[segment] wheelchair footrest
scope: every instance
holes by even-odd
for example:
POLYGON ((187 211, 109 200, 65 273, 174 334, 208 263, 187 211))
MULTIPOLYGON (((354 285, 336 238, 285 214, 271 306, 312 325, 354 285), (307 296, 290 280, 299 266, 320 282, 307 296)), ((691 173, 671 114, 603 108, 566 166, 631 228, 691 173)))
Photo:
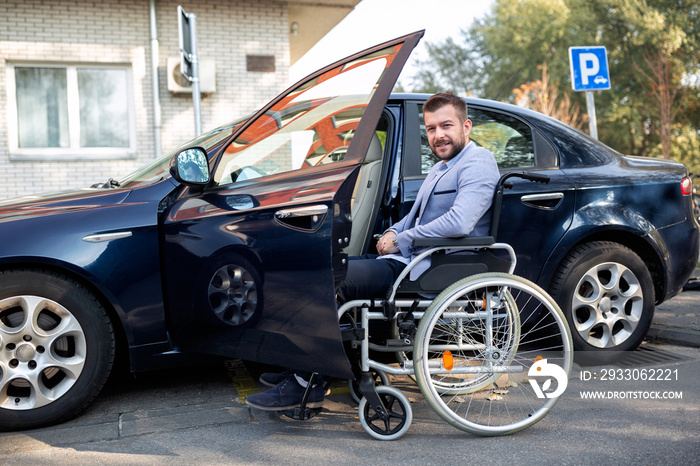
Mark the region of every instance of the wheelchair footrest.
POLYGON ((281 412, 286 416, 296 420, 308 420, 312 418, 317 414, 321 412, 323 408, 305 408, 297 407, 292 410, 286 410, 281 412))

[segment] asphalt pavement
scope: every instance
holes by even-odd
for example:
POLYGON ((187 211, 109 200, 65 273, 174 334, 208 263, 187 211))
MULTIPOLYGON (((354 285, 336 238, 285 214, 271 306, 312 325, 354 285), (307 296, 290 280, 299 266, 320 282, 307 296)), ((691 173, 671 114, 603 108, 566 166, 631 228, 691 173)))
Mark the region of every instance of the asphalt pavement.
MULTIPOLYGON (((442 438, 462 438, 460 433, 436 419, 415 386, 403 381, 391 381, 402 389, 412 403, 415 421, 406 437, 390 446, 370 439, 358 423, 357 408, 346 386, 339 382, 334 386, 321 414, 310 421, 295 421, 278 414, 251 409, 244 404, 245 395, 264 389, 257 381, 259 373, 270 368, 234 360, 219 360, 196 366, 114 378, 88 409, 75 419, 60 425, 30 431, 0 433, 0 464, 189 464, 203 462, 218 464, 278 462, 283 464, 318 463, 354 463, 361 460, 384 464, 396 462, 430 464, 452 461, 439 459, 456 444, 442 444, 442 438), (411 457, 402 455, 401 444, 410 451, 411 457), (372 453, 380 449, 384 452, 382 457, 372 453), (281 441, 269 443, 273 438, 281 441)), ((700 458, 700 420, 696 413, 700 409, 697 368, 700 363, 700 285, 691 279, 686 290, 657 308, 642 357, 646 363, 682 367, 682 384, 671 388, 684 388, 684 399, 674 404, 660 404, 652 411, 638 410, 639 404, 613 403, 602 409, 575 399, 562 403, 560 414, 539 430, 529 429, 556 445, 573 444, 570 456, 551 456, 552 462, 586 464, 605 462, 607 445, 618 449, 607 460, 668 464, 662 458, 695 462, 700 458), (625 438, 637 435, 637 430, 660 443, 630 445, 625 438), (592 425, 580 439, 570 438, 566 432, 583 434, 581 424, 592 425), (640 427, 658 422, 662 427, 640 427), (627 421, 636 416, 642 417, 637 422, 627 421), (608 423, 621 423, 618 429, 608 423)), ((527 440, 538 441, 538 437, 522 433, 501 439, 476 441, 469 435, 464 444, 500 446, 497 458, 525 464, 533 462, 543 454, 533 443, 531 455, 527 456, 527 440), (513 451, 523 452, 521 457, 510 455, 513 451)), ((480 449, 473 457, 460 453, 456 458, 475 463, 483 453, 480 449)), ((584 381, 572 379, 571 384, 589 388, 584 381)))
POLYGON ((687 283, 684 289, 680 294, 656 307, 653 321, 647 339, 684 346, 700 348, 700 268, 697 268, 694 274, 687 283))

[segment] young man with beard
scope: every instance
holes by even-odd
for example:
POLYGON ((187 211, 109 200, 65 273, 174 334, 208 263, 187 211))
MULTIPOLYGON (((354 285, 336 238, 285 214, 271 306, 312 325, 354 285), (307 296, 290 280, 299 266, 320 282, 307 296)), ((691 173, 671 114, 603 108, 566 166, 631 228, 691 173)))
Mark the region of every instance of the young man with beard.
MULTIPOLYGON (((466 101, 449 92, 432 95, 423 106, 424 120, 429 144, 433 153, 440 161, 431 168, 419 191, 415 202, 408 215, 389 228, 376 244, 379 255, 368 255, 350 258, 346 278, 337 291, 338 301, 345 302, 356 299, 382 298, 404 268, 421 251, 413 246, 414 239, 431 237, 450 238, 469 236, 488 236, 491 219, 490 207, 499 175, 497 164, 492 153, 469 140, 472 122, 468 119, 466 101)), ((287 371, 281 374, 263 373, 260 382, 273 387, 269 391, 250 395, 245 402, 253 407, 274 411, 292 409, 299 405, 309 380, 310 373, 287 371)), ((319 407, 323 405, 324 390, 320 381, 311 391, 307 404, 309 408, 319 407)), ((431 264, 427 258, 411 270, 411 279, 415 279, 431 264)))

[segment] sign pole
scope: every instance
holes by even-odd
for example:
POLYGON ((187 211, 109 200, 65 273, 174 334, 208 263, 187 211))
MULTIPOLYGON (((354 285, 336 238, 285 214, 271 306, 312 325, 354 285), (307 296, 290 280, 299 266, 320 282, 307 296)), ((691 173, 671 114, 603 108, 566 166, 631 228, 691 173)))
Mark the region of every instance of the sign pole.
POLYGON ((182 7, 178 5, 178 22, 181 63, 180 69, 182 74, 192 83, 192 91, 194 112, 195 128, 195 136, 201 135, 201 108, 200 110, 201 98, 199 72, 199 63, 197 45, 196 16, 194 13, 186 13, 182 7))
POLYGON ((606 47, 596 46, 594 47, 570 47, 569 52, 572 87, 574 91, 586 91, 586 97, 587 109, 589 120, 589 133, 592 138, 598 140, 597 124, 593 91, 598 90, 611 89, 606 47))
POLYGON ((194 112, 195 128, 195 136, 201 135, 201 99, 199 73, 199 66, 197 42, 196 16, 193 12, 189 14, 190 22, 191 41, 192 53, 191 57, 192 75, 191 81, 192 83, 192 91, 194 112))
POLYGON ((592 91, 586 91, 586 96, 587 108, 589 119, 589 132, 591 137, 598 140, 597 124, 596 115, 595 109, 594 96, 592 91))

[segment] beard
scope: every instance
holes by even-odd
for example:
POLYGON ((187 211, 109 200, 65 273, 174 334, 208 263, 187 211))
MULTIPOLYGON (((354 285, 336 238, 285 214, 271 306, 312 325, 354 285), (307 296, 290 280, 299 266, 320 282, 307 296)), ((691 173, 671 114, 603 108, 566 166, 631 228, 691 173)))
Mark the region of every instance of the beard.
POLYGON ((434 145, 431 145, 431 149, 434 155, 439 159, 447 161, 452 159, 462 151, 466 145, 466 135, 462 134, 460 138, 456 140, 452 139, 450 141, 452 145, 451 150, 446 155, 440 156, 436 149, 436 145, 443 141, 437 141, 434 145))

